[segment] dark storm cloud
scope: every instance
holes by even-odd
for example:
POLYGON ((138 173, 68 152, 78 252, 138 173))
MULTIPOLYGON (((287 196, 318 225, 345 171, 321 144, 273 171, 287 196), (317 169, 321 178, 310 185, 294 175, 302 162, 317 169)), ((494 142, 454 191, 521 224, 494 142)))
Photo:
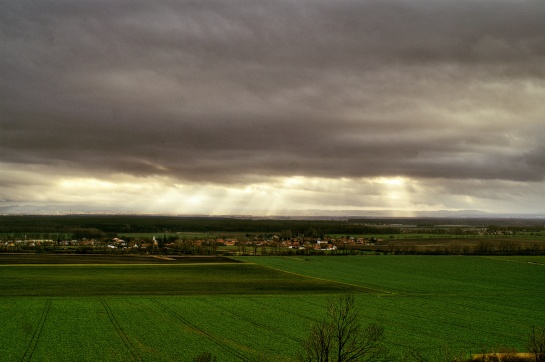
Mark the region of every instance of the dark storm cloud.
POLYGON ((226 183, 284 175, 333 177, 392 176, 456 179, 544 180, 543 146, 545 108, 542 104, 545 80, 545 9, 541 1, 238 1, 226 2, 204 1, 37 1, 33 2, 5 1, 0 6, 0 108, 0 149, 2 162, 17 164, 47 164, 104 176, 119 172, 141 176, 164 175, 184 180, 226 183))

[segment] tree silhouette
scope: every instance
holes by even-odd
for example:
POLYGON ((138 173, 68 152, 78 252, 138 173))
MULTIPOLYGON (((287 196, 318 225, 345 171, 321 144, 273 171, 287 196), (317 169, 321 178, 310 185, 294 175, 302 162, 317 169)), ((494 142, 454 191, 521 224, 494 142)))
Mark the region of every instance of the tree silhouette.
POLYGON ((356 306, 354 296, 349 294, 328 301, 326 318, 320 322, 312 326, 309 336, 302 342, 298 357, 298 361, 311 362, 334 362, 369 361, 381 361, 387 359, 388 351, 383 343, 384 337, 384 328, 373 323, 362 327, 359 318, 359 312, 356 306))

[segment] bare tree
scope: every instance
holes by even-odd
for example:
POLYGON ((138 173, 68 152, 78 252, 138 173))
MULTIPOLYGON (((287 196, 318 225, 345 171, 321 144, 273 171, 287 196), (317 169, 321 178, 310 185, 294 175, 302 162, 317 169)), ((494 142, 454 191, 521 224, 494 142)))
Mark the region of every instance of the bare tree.
POLYGON ((298 360, 308 362, 328 362, 377 361, 384 360, 389 353, 383 344, 384 334, 384 328, 373 323, 365 327, 360 324, 358 311, 353 295, 343 295, 328 302, 326 319, 313 326, 310 335, 302 342, 302 346, 298 360))
POLYGON ((527 345, 529 352, 533 354, 536 362, 545 362, 545 327, 539 328, 534 326, 530 332, 529 339, 527 345))
POLYGON ((193 358, 193 361, 196 362, 217 362, 218 360, 215 356, 208 352, 204 352, 193 358))
POLYGON ((302 348, 301 353, 298 357, 299 361, 312 362, 329 362, 331 354, 333 329, 333 325, 327 321, 323 321, 313 326, 312 326, 310 334, 307 339, 302 342, 302 348))

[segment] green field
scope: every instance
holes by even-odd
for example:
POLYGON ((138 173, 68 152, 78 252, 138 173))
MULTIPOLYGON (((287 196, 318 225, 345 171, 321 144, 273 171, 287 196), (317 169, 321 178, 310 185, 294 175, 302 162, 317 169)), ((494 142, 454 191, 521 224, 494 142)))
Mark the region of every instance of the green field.
POLYGON ((0 255, 0 361, 7 361, 191 361, 194 356, 206 351, 218 356, 220 361, 287 361, 294 355, 299 340, 305 337, 311 324, 323 316, 326 300, 333 295, 346 292, 355 293, 364 322, 377 322, 385 327, 388 345, 395 354, 411 347, 432 358, 441 355, 445 348, 467 354, 493 350, 502 346, 523 350, 531 325, 545 326, 545 257, 363 256, 321 257, 240 257, 236 263, 225 259, 203 258, 199 260, 184 258, 170 259, 117 257, 110 260, 116 264, 105 264, 104 258, 80 257, 34 260, 32 264, 22 264, 21 259, 0 255))

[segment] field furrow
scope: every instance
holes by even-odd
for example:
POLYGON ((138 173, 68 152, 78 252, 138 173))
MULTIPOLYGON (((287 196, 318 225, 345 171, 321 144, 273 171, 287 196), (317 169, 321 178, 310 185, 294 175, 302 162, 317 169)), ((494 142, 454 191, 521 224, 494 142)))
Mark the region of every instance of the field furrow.
POLYGON ((165 311, 174 318, 194 331, 198 334, 203 336, 211 341, 217 345, 228 353, 231 354, 241 361, 250 361, 250 359, 244 354, 240 352, 238 346, 232 346, 232 342, 228 341, 224 338, 220 338, 214 334, 208 332, 204 329, 197 326, 196 324, 192 323, 170 307, 164 303, 156 299, 152 300, 158 305, 165 311))
POLYGON ((33 334, 29 345, 20 361, 29 361, 31 360, 39 340, 41 334, 48 316, 51 305, 51 299, 46 300, 44 308, 42 312, 41 317, 35 330, 33 334))
POLYGON ((142 361, 142 357, 137 350, 133 345, 121 326, 117 320, 114 314, 110 308, 105 300, 102 300, 101 302, 107 314, 109 319, 117 333, 123 344, 129 352, 135 361, 142 361))
MULTIPOLYGON (((269 314, 264 311, 257 311, 259 312, 254 314, 255 310, 250 308, 240 309, 230 303, 226 305, 224 299, 220 302, 210 298, 203 300, 210 306, 216 308, 229 315, 234 319, 243 321, 248 323, 260 330, 265 330, 269 333, 279 335, 286 332, 284 329, 277 328, 275 323, 272 325, 266 322, 271 320, 266 316, 269 314), (266 320, 262 320, 258 314, 265 315, 266 320)), ((296 340, 298 336, 291 336, 296 340)))
POLYGON ((408 350, 437 361, 445 350, 478 353, 503 347, 523 350, 531 326, 545 326, 545 270, 541 264, 545 259, 533 257, 531 263, 513 258, 394 256, 342 256, 336 257, 313 257, 308 260, 278 257, 241 257, 239 263, 144 264, 1 265, 0 292, 0 361, 189 361, 207 351, 223 362, 250 361, 274 362, 291 360, 313 324, 325 318, 328 299, 349 292, 354 293, 362 324, 377 323, 385 328, 386 342, 394 355, 408 350), (379 291, 370 293, 369 286, 379 291))

